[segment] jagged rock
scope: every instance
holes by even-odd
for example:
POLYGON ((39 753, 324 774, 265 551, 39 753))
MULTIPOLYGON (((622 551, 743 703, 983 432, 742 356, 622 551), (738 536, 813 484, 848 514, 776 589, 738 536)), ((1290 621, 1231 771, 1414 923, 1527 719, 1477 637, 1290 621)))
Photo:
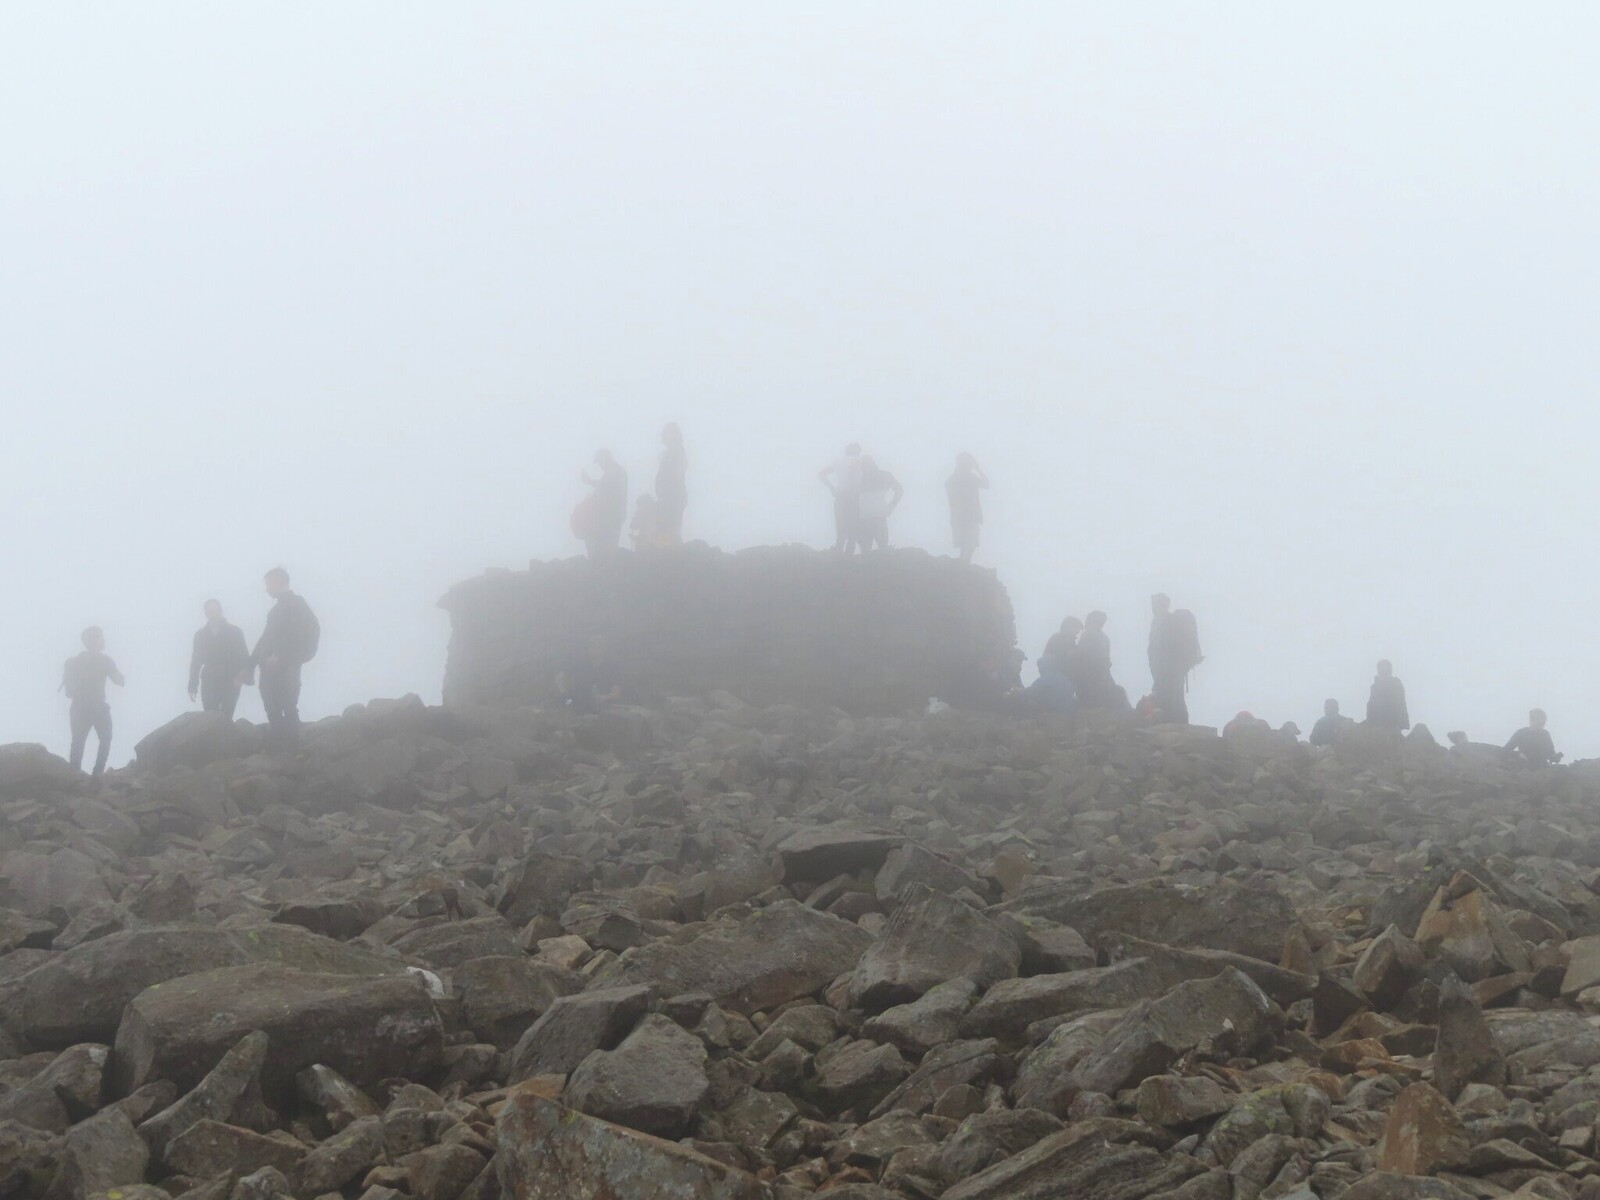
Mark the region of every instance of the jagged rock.
POLYGON ((668 1139, 687 1135, 709 1090, 706 1049, 700 1040, 663 1016, 648 1015, 615 1050, 597 1050, 587 1055, 572 1073, 563 1098, 568 1105, 589 1115, 668 1139))
POLYGON ((460 1001, 462 1022, 483 1042, 505 1049, 513 1048, 520 1037, 558 998, 582 991, 583 980, 575 974, 519 956, 471 959, 456 968, 452 976, 453 988, 460 1001))
POLYGON ((296 1075, 296 1091, 300 1099, 321 1113, 324 1119, 336 1133, 358 1120, 379 1114, 379 1109, 372 1099, 336 1071, 322 1064, 314 1064, 296 1075))
POLYGON ((77 849, 62 847, 48 853, 19 850, 0 854, 0 900, 30 916, 43 916, 59 912, 69 915, 92 905, 107 903, 111 898, 94 859, 77 849))
POLYGON ((567 1110, 554 1102, 525 1092, 513 1095, 497 1120, 495 1167, 503 1193, 510 1200, 571 1200, 575 1197, 650 1195, 661 1200, 776 1200, 770 1188, 751 1175, 671 1143, 567 1110))
POLYGON ((950 1088, 965 1085, 981 1088, 991 1083, 1008 1081, 1012 1071, 1010 1062, 993 1038, 953 1042, 930 1052, 903 1083, 898 1086, 876 1105, 871 1115, 875 1118, 897 1109, 919 1114, 930 1110, 936 1101, 950 1088))
POLYGON ((1015 975, 1020 965, 1020 949, 1011 935, 959 900, 937 893, 922 885, 915 885, 905 894, 882 935, 863 953, 850 980, 850 1003, 873 1012, 912 1001, 938 985, 954 979, 967 979, 982 988, 1015 975))
POLYGON ((1447 1100, 1454 1100, 1468 1084, 1479 1083, 1499 1087, 1507 1081, 1506 1058, 1495 1044, 1475 997, 1459 980, 1452 976, 1441 983, 1438 1010, 1438 1029, 1434 1059, 1434 1083, 1447 1100))
POLYGON ((189 1127, 168 1145, 165 1156, 166 1165, 179 1172, 200 1179, 211 1179, 223 1174, 246 1175, 270 1166, 287 1177, 293 1173, 306 1152, 305 1148, 292 1140, 263 1134, 212 1120, 202 1120, 189 1127))
POLYGON ((267 962, 305 970, 350 975, 394 974, 402 970, 403 964, 387 954, 322 938, 290 926, 260 926, 247 932, 189 927, 151 928, 110 935, 53 957, 34 970, 0 986, 0 1005, 8 1026, 38 1046, 60 1047, 86 1041, 111 1041, 127 1004, 143 991, 156 984, 222 967, 267 962))
POLYGON ((41 799, 75 791, 82 781, 82 776, 65 760, 49 752, 43 745, 31 743, 0 745, 0 801, 21 798, 41 799))
POLYGON ((1420 948, 1391 924, 1368 947, 1356 964, 1353 974, 1353 983, 1378 1009, 1386 1011, 1396 1006, 1409 989, 1422 977, 1426 963, 1425 956, 1420 948))
POLYGON ((243 722, 230 722, 219 713, 203 712, 184 713, 148 734, 135 745, 135 755, 139 766, 156 771, 169 771, 175 768, 200 768, 219 761, 246 757, 263 746, 263 738, 259 730, 243 722))
POLYGON ((879 900, 888 903, 897 902, 907 888, 919 884, 939 892, 953 894, 966 889, 977 895, 982 895, 985 889, 977 876, 925 847, 912 841, 892 848, 875 876, 874 889, 879 900))
POLYGON ((29 1078, 7 1091, 0 1092, 0 1121, 13 1120, 23 1125, 53 1133, 64 1133, 70 1125, 92 1114, 100 1107, 110 1049, 103 1045, 87 1043, 67 1048, 29 1078))
POLYGON ((443 1043, 443 1025, 424 986, 411 976, 354 976, 313 973, 270 963, 203 972, 147 989, 128 1005, 114 1044, 113 1083, 122 1095, 155 1078, 168 1078, 183 1088, 192 1087, 217 1064, 223 1053, 252 1031, 265 1031, 273 1048, 261 1071, 262 1086, 270 1095, 291 1096, 296 1073, 321 1062, 361 1085, 388 1077, 428 1072, 438 1063, 443 1043))
POLYGON ((380 1118, 374 1115, 357 1119, 310 1151, 297 1165, 293 1178, 293 1189, 296 1195, 317 1197, 327 1193, 339 1191, 382 1159, 384 1152, 383 1124, 380 1118))
POLYGON ((743 919, 721 920, 686 944, 655 942, 629 953, 603 979, 610 985, 652 984, 665 994, 707 993, 723 1008, 743 1014, 765 1009, 812 994, 854 967, 873 939, 859 927, 792 901, 779 901, 743 919))
POLYGON ((512 1051, 510 1079, 515 1082, 541 1075, 566 1075, 576 1068, 592 1051, 614 1049, 629 1034, 647 1010, 651 993, 648 987, 636 986, 599 989, 556 999, 549 1008, 521 1037, 512 1051))
POLYGON ((52 1195, 80 1200, 123 1186, 143 1183, 151 1152, 125 1113, 113 1107, 84 1120, 67 1131, 58 1175, 52 1189, 52 1195))
POLYGON ((1041 917, 1004 913, 999 915, 996 923, 1013 935, 1021 951, 1021 970, 1024 975, 1058 974, 1094 968, 1098 960, 1096 952, 1076 930, 1041 917))
POLYGON ((515 927, 499 916, 487 916, 421 928, 396 939, 392 947, 408 959, 422 962, 435 969, 457 968, 470 960, 493 957, 519 957, 522 952, 515 927))
POLYGON ((1143 1120, 1162 1126, 1185 1126, 1227 1112, 1238 1097, 1207 1076, 1182 1077, 1169 1075, 1154 1075, 1143 1080, 1137 1089, 1136 1104, 1138 1113, 1143 1120))
POLYGON ((247 1035, 225 1053, 205 1077, 188 1093, 169 1107, 146 1120, 139 1127, 139 1132, 158 1158, 163 1156, 170 1141, 200 1120, 227 1121, 251 1087, 257 1083, 269 1046, 269 1035, 259 1030, 247 1035))
POLYGON ((1058 1118, 1034 1109, 1020 1108, 979 1114, 965 1121, 940 1147, 938 1165, 941 1178, 955 1182, 967 1179, 1061 1131, 1062 1123, 1058 1118))
POLYGON ((1475 982, 1499 974, 1527 970, 1531 966, 1526 947, 1507 924, 1498 906, 1483 889, 1469 886, 1477 880, 1464 881, 1460 875, 1452 883, 1439 889, 1418 924, 1415 942, 1425 951, 1439 956, 1466 982, 1475 982))
POLYGON ((1084 1134, 1094 1131, 1068 1127, 946 1191, 942 1200, 1103 1200, 1112 1196, 1150 1197, 1175 1188, 1204 1170, 1199 1163, 1183 1156, 1166 1156, 1145 1146, 1119 1144, 1084 1134))
POLYGON ((1131 959, 1108 967, 1058 974, 1003 980, 987 990, 977 1005, 961 1020, 961 1033, 969 1037, 994 1036, 1015 1041, 1032 1023, 1096 1008, 1129 1005, 1141 999, 1159 996, 1176 982, 1147 959, 1131 959))
POLYGON ((1447 1099, 1428 1083, 1418 1082, 1406 1087, 1398 1096, 1387 1120, 1378 1150, 1377 1165, 1380 1170, 1403 1175, 1429 1176, 1445 1170, 1467 1166, 1470 1146, 1464 1126, 1447 1099))
POLYGON ((814 1089, 819 1102, 830 1111, 858 1110, 863 1113, 870 1111, 910 1074, 911 1069, 894 1047, 861 1040, 837 1042, 817 1055, 814 1089))
POLYGON ((1079 1063, 1100 1045, 1107 1034, 1123 1018, 1122 1010, 1111 1010, 1084 1016, 1057 1026, 1021 1064, 1013 1090, 1017 1106, 1038 1109, 1059 1116, 1066 1116, 1072 1103, 1082 1090, 1074 1072, 1079 1063))
POLYGON ((977 992, 976 984, 966 979, 957 979, 936 986, 915 1001, 890 1008, 866 1021, 862 1027, 863 1034, 870 1038, 890 1043, 905 1053, 916 1055, 924 1054, 954 1039, 962 1017, 970 1007, 977 992))
POLYGON ((403 1160, 410 1192, 418 1200, 453 1200, 462 1195, 484 1170, 486 1159, 475 1150, 462 1144, 442 1144, 414 1153, 403 1160))
POLYGON ((1158 944, 1119 931, 1100 935, 1096 942, 1111 965, 1143 958, 1153 979, 1164 979, 1163 989, 1191 979, 1211 978, 1226 968, 1237 969, 1251 979, 1278 1004, 1287 1006, 1314 994, 1317 983, 1315 976, 1232 951, 1203 948, 1182 948, 1158 944))
POLYGON ((1081 1090, 1111 1094, 1136 1085, 1150 1075, 1164 1072, 1180 1055, 1192 1052, 1227 1058, 1246 1054, 1274 1034, 1274 1024, 1282 1018, 1277 1006, 1247 977, 1231 968, 1213 979, 1180 984, 1159 1001, 1139 1003, 1107 1034, 1103 1042, 1077 1065, 1073 1074, 1081 1090))
POLYGON ((1003 910, 1045 917, 1074 928, 1092 942, 1114 931, 1164 945, 1225 950, 1269 962, 1276 961, 1295 918, 1289 902, 1278 892, 1225 880, 1203 887, 1182 886, 1159 880, 1147 883, 1103 888, 1084 895, 1077 891, 1038 888, 1002 905, 1003 910))

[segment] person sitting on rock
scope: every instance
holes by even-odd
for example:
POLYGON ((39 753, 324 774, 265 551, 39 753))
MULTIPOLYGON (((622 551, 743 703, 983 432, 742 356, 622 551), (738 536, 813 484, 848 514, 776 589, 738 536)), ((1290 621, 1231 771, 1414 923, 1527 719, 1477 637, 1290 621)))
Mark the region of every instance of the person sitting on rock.
POLYGON ((1542 767, 1559 763, 1565 756, 1554 751, 1553 740, 1546 727, 1547 715, 1542 709, 1535 708, 1529 712, 1529 724, 1515 733, 1505 746, 1505 750, 1525 762, 1542 767))
POLYGON ((1039 676, 1036 681, 1027 688, 1024 695, 1027 706, 1031 711, 1061 715, 1070 714, 1078 708, 1078 699, 1076 691, 1066 669, 1066 663, 1054 657, 1044 656, 1038 663, 1039 676))
POLYGON ((1388 660, 1380 660, 1377 665, 1377 673, 1371 688, 1367 708, 1366 724, 1375 728, 1400 734, 1411 726, 1403 683, 1393 673, 1392 663, 1388 660))
POLYGON ((1224 726, 1222 733, 1223 738, 1234 739, 1260 733, 1272 733, 1272 728, 1266 720, 1256 717, 1247 710, 1242 710, 1224 726))
POLYGON ((1087 615, 1082 633, 1078 637, 1074 655, 1072 678, 1083 706, 1127 712, 1131 709, 1126 693, 1113 679, 1109 637, 1104 631, 1108 614, 1097 610, 1087 615))
POLYGON ((1058 631, 1050 637, 1041 656, 1041 662, 1047 658, 1055 659, 1069 676, 1073 674, 1072 665, 1079 637, 1084 627, 1083 620, 1070 615, 1062 621, 1058 631))
POLYGON ((1325 703, 1323 716, 1315 722, 1308 743, 1313 746, 1330 746, 1337 743, 1345 725, 1351 722, 1340 714, 1339 702, 1335 699, 1327 699, 1325 703))

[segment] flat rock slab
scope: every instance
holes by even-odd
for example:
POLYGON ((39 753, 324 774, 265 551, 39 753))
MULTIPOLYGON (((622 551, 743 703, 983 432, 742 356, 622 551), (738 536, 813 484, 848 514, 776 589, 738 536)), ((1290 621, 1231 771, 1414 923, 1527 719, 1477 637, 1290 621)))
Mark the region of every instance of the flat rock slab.
POLYGON ((423 983, 412 976, 349 976, 307 972, 270 963, 205 972, 149 988, 129 1003, 113 1048, 113 1086, 123 1095, 155 1079, 170 1079, 183 1091, 195 1086, 248 1032, 265 1031, 270 1046, 261 1076, 263 1089, 275 1096, 292 1096, 295 1074, 315 1064, 327 1065, 361 1087, 392 1077, 414 1078, 430 1071, 442 1055, 443 1025, 423 983))
POLYGON ((581 1115, 554 1102, 528 1093, 517 1094, 508 1101, 498 1118, 496 1168, 503 1192, 512 1200, 573 1200, 578 1197, 642 1200, 773 1200, 771 1189, 751 1175, 705 1157, 676 1144, 581 1115))
POLYGON ((655 984, 660 995, 709 994, 723 1007, 744 1014, 767 1009, 814 993, 854 967, 873 940, 870 934, 856 925, 792 901, 779 901, 744 919, 719 922, 686 944, 659 942, 635 950, 603 978, 606 986, 655 984))
POLYGON ((58 1048, 89 1041, 109 1042, 116 1032, 126 1005, 146 989, 160 983, 217 968, 271 961, 306 970, 351 975, 400 974, 405 966, 397 957, 319 936, 293 926, 269 925, 247 930, 231 931, 190 927, 150 928, 113 934, 79 945, 0 987, 0 1011, 5 1011, 7 1026, 42 1048, 58 1048))
POLYGON ((833 825, 796 832, 779 843, 777 851, 782 864, 784 882, 819 881, 866 869, 877 869, 883 866, 890 853, 904 842, 904 837, 892 833, 859 829, 854 827, 833 825))

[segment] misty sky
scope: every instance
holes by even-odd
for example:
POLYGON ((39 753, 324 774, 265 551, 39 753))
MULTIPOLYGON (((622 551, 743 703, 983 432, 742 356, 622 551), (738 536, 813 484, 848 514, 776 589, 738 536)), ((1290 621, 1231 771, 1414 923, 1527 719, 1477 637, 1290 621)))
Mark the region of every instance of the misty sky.
POLYGON ((949 553, 942 482, 957 451, 975 452, 994 480, 984 551, 1010 587, 1030 656, 1064 614, 1106 608, 1120 682, 1141 694, 1148 593, 1161 588, 1198 613, 1208 660, 1194 678, 1193 719, 1218 724, 1242 708, 1308 729, 1328 695, 1360 715, 1376 658, 1393 658, 1417 720, 1502 742, 1541 703, 1560 749, 1600 754, 1593 534, 1598 75, 1591 60, 1600 19, 1592 5, 1386 4, 346 4, 12 4, 0 9, 0 355, 0 739, 66 748, 66 701, 54 690, 83 625, 102 623, 129 687, 113 696, 120 763, 141 734, 184 709, 188 642, 213 594, 254 640, 266 610, 261 571, 283 562, 325 625, 301 709, 311 719, 381 694, 438 697, 449 625, 435 600, 465 575, 578 551, 566 524, 582 464, 605 445, 645 484, 663 420, 682 423, 691 453, 689 533, 722 546, 831 540, 829 504, 813 473, 858 438, 909 487, 895 540, 949 553))

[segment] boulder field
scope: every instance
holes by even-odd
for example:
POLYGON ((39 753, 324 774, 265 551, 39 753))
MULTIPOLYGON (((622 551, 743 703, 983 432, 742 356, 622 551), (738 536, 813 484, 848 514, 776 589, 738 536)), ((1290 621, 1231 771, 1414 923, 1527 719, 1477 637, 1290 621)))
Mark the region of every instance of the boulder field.
POLYGON ((37 746, 0 746, 0 1200, 702 1200, 1392 1200, 1515 1197, 1600 1200, 1600 764, 1516 771, 1493 755, 1363 739, 1320 751, 1275 734, 1227 741, 1206 730, 1008 719, 958 711, 895 719, 718 696, 590 713, 376 701, 307 727, 296 753, 267 754, 259 728, 191 713, 141 742, 136 763, 95 785, 37 746))

